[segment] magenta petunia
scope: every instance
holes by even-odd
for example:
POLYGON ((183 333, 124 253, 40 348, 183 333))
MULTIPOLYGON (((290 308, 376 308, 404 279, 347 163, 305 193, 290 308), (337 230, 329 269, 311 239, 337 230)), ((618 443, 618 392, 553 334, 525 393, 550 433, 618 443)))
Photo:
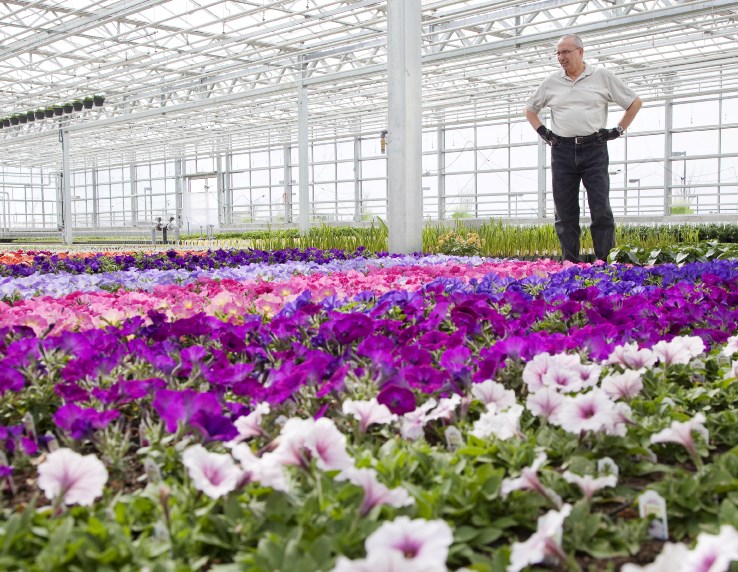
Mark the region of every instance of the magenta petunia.
POLYGON ((378 403, 385 405, 393 413, 397 415, 403 415, 415 410, 416 406, 416 400, 415 396, 411 390, 407 388, 392 384, 388 384, 381 390, 377 396, 378 403))

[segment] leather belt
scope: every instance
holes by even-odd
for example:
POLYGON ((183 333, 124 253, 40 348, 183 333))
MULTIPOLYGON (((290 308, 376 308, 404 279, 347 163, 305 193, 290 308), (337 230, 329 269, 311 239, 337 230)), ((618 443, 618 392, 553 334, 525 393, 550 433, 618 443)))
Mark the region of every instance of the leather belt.
POLYGON ((579 145, 585 144, 594 141, 598 141, 598 133, 594 133, 586 136, 568 137, 558 137, 560 141, 565 143, 579 145))

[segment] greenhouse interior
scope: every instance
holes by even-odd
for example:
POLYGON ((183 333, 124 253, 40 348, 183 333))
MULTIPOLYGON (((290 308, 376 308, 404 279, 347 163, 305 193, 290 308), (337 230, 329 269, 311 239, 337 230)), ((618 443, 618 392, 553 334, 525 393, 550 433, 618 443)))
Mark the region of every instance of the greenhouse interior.
POLYGON ((738 0, 7 0, 0 3, 0 572, 738 572, 738 0))
MULTIPOLYGON (((189 235, 246 228, 299 226, 322 224, 359 225, 388 216, 388 155, 392 155, 392 133, 388 131, 388 2, 374 1, 98 1, 72 0, 65 2, 6 2, 2 7, 3 36, 0 105, 4 121, 0 133, 3 236, 139 235, 146 237, 159 218, 189 235)), ((734 1, 589 2, 556 0, 535 2, 467 1, 421 1, 421 110, 422 149, 418 167, 423 221, 499 219, 511 222, 546 223, 553 217, 549 158, 544 144, 523 117, 524 103, 542 78, 556 69, 555 43, 563 33, 578 33, 584 40, 586 62, 611 68, 639 94, 645 106, 623 140, 610 145, 611 205, 616 216, 626 221, 713 220, 732 220, 738 212, 738 107, 734 1)), ((611 109, 612 125, 620 109, 611 109)))

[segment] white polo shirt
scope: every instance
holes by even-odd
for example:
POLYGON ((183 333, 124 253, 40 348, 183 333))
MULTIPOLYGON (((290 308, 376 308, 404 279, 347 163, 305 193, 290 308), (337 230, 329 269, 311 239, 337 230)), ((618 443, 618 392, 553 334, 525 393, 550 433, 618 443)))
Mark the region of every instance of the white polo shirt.
POLYGON ((526 109, 537 114, 545 107, 549 107, 551 112, 551 123, 550 128, 555 134, 565 137, 585 136, 596 132, 600 129, 607 127, 608 104, 614 102, 626 110, 638 96, 608 69, 585 64, 584 71, 574 80, 568 77, 563 69, 552 74, 542 81, 535 93, 527 101, 526 109))

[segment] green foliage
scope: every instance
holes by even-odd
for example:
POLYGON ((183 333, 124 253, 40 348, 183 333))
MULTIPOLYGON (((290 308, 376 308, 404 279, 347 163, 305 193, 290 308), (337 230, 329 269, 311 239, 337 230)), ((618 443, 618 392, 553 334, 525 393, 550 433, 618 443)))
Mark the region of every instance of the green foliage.
POLYGON ((628 244, 624 244, 613 249, 608 258, 610 262, 626 263, 637 265, 651 265, 667 263, 673 263, 680 264, 698 261, 706 261, 718 259, 730 259, 738 257, 738 244, 722 244, 712 241, 685 245, 681 244, 665 245, 650 249, 628 244))

